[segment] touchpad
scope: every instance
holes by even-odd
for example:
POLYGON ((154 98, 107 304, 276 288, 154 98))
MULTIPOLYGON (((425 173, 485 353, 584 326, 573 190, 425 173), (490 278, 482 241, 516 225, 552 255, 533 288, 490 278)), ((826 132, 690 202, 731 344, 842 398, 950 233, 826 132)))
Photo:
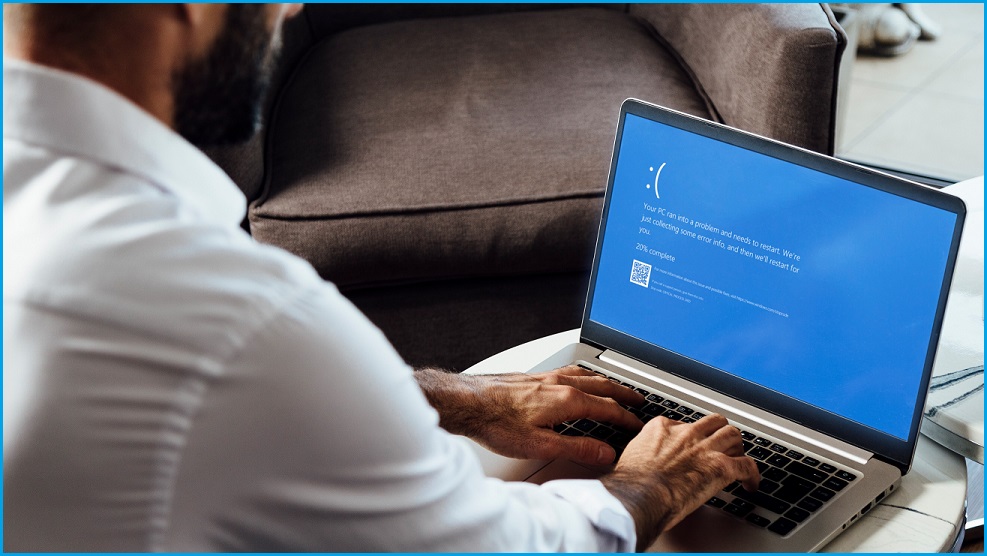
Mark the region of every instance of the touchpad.
POLYGON ((553 480, 562 479, 597 479, 612 468, 610 467, 588 467, 566 460, 562 460, 558 459, 553 461, 533 475, 529 477, 526 481, 531 483, 540 484, 553 480))

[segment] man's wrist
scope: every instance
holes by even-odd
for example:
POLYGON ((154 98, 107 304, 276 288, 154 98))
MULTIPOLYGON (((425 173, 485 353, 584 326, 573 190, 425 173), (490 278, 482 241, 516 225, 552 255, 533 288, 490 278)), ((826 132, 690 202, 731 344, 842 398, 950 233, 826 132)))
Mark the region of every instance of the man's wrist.
POLYGON ((644 551, 655 541, 671 519, 668 509, 670 505, 664 494, 664 486, 655 481, 646 479, 623 470, 615 470, 599 479, 606 489, 624 505, 634 522, 637 536, 637 551, 644 551))
POLYGON ((466 376, 434 368, 420 368, 415 370, 414 375, 428 402, 438 413, 441 427, 451 433, 471 437, 476 435, 490 417, 484 413, 475 377, 466 376))

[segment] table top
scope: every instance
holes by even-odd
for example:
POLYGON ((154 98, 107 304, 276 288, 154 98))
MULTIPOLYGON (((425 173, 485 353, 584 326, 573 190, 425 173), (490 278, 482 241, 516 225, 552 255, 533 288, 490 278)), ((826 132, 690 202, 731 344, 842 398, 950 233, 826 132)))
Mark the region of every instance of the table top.
MULTIPOLYGON (((966 496, 966 467, 964 458, 921 436, 911 472, 904 477, 898 490, 883 501, 824 548, 826 552, 937 552, 951 549, 963 527, 966 496)), ((528 370, 566 345, 578 342, 579 330, 571 330, 523 344, 500 353, 480 362, 465 372, 472 374, 492 374, 528 370)))
POLYGON ((984 399, 984 184, 982 176, 944 188, 943 191, 959 196, 966 202, 968 212, 947 307, 922 428, 923 433, 944 446, 973 460, 984 463, 984 436, 983 421, 984 399))

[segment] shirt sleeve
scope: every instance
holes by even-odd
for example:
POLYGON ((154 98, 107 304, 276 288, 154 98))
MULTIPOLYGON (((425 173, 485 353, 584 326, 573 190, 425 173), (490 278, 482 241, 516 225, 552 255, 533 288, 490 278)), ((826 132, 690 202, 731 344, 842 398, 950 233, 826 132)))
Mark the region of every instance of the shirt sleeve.
POLYGON ((410 370, 380 332, 328 283, 300 292, 270 316, 209 386, 186 442, 175 483, 168 528, 167 549, 182 551, 571 551, 630 551, 635 547, 634 524, 626 509, 597 481, 556 481, 540 486, 485 477, 474 453, 461 441, 439 428, 437 413, 428 405, 410 370))

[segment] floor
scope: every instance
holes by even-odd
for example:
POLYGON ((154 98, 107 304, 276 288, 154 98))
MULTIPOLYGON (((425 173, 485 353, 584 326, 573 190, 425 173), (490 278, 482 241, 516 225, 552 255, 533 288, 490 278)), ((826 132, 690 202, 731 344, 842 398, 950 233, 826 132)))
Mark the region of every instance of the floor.
POLYGON ((837 155, 843 158, 953 181, 957 181, 984 174, 984 4, 924 4, 924 12, 942 27, 943 33, 936 41, 919 41, 907 54, 888 58, 857 56, 851 68, 846 113, 841 115, 837 155))
MULTIPOLYGON (((985 466, 967 459, 968 479, 968 505, 967 518, 969 522, 978 518, 982 521, 984 517, 984 491, 983 487, 984 471, 985 466)), ((968 529, 967 536, 961 548, 961 552, 984 552, 983 529, 981 524, 979 531, 968 529)))

